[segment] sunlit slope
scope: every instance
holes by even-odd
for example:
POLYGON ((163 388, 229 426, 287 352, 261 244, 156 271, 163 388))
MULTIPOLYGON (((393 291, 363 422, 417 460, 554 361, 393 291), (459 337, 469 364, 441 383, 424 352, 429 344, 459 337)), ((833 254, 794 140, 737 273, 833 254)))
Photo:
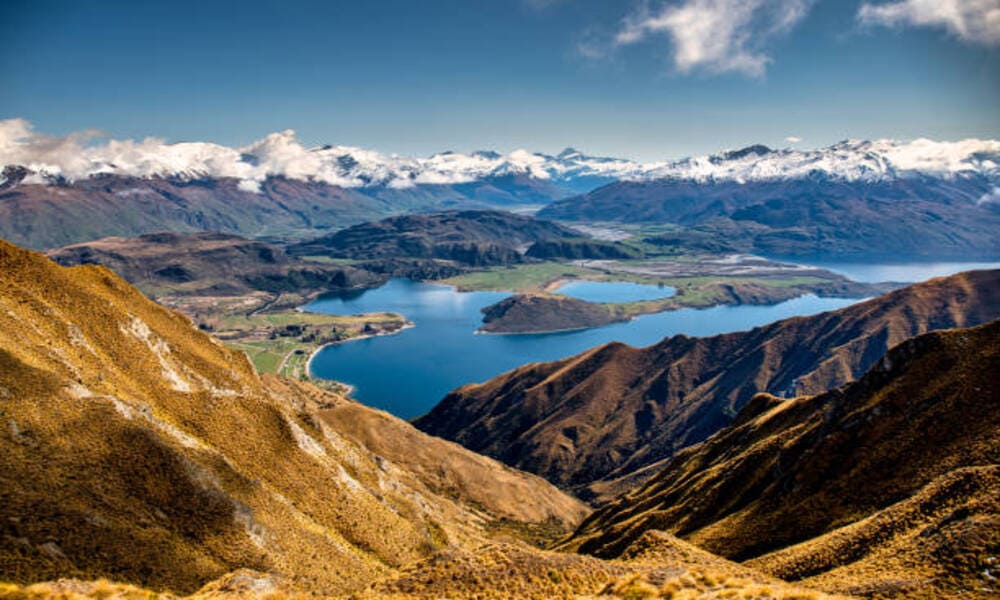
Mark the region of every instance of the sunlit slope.
POLYGON ((585 514, 583 506, 541 481, 419 433, 402 421, 353 405, 360 418, 378 418, 382 425, 371 437, 407 438, 407 445, 373 453, 356 432, 339 430, 335 419, 323 417, 323 409, 351 403, 308 385, 275 378, 260 379, 244 356, 196 330, 185 317, 156 305, 102 266, 60 267, 40 255, 0 242, 0 511, 0 572, 3 580, 24 583, 68 577, 86 579, 105 578, 178 593, 192 593, 206 583, 241 567, 281 575, 292 589, 329 594, 360 589, 397 568, 446 547, 478 544, 499 518, 529 525, 571 526, 585 514), (471 485, 446 491, 434 475, 394 460, 412 457, 454 465, 471 481, 496 481, 531 503, 497 502, 471 485))
POLYGON ((1000 369, 1000 320, 979 327, 928 333, 896 346, 859 381, 823 394, 786 400, 759 394, 726 430, 668 460, 646 485, 619 498, 591 516, 562 548, 615 558, 648 530, 666 530, 712 552, 735 559, 780 577, 807 582, 832 592, 938 597, 964 593, 989 597, 989 557, 1000 551, 1000 397, 995 378, 1000 369))

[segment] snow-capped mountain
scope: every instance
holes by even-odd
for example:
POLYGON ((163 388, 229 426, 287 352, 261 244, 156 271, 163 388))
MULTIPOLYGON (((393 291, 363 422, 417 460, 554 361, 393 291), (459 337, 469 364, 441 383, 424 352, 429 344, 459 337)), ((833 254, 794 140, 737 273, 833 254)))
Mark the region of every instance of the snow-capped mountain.
POLYGON ((957 142, 939 142, 923 139, 907 142, 888 140, 842 142, 826 148, 805 151, 754 146, 713 155, 644 163, 624 159, 589 156, 571 147, 554 156, 520 149, 504 154, 488 150, 469 153, 443 152, 427 157, 410 157, 347 146, 305 147, 291 130, 273 133, 244 147, 234 148, 207 142, 167 143, 154 137, 143 140, 95 140, 86 133, 55 137, 39 134, 23 119, 0 120, 0 165, 19 165, 30 171, 23 183, 71 182, 97 175, 110 174, 143 178, 235 178, 244 191, 257 191, 268 176, 319 182, 346 188, 378 187, 401 190, 423 185, 454 185, 512 176, 565 185, 570 192, 582 193, 608 182, 665 179, 754 181, 802 177, 820 174, 847 180, 879 180, 918 173, 936 177, 951 177, 965 172, 996 176, 1000 162, 1000 141, 971 139, 957 142))
POLYGON ((711 155, 644 163, 623 159, 590 156, 570 147, 555 155, 518 150, 504 154, 490 150, 409 157, 349 146, 304 147, 291 130, 275 133, 241 148, 202 142, 167 143, 160 139, 130 140, 103 139, 86 133, 57 137, 36 133, 25 120, 0 120, 0 237, 31 247, 45 248, 112 235, 130 236, 148 232, 216 230, 250 236, 306 237, 396 214, 459 208, 545 205, 539 216, 565 220, 664 223, 699 229, 701 238, 683 243, 715 247, 719 239, 739 242, 733 249, 784 254, 807 254, 863 257, 873 253, 960 257, 1000 255, 996 234, 1000 226, 1000 142, 992 140, 936 141, 847 141, 816 150, 772 149, 758 145, 711 155))
POLYGON ((0 165, 20 165, 30 172, 23 182, 43 184, 54 181, 76 181, 97 175, 118 175, 143 178, 155 177, 189 179, 212 178, 231 178, 239 180, 242 188, 248 191, 258 190, 261 182, 275 176, 320 182, 344 188, 379 187, 406 189, 421 185, 454 185, 513 175, 560 182, 587 177, 609 181, 642 174, 642 165, 623 159, 592 157, 568 149, 555 157, 519 149, 504 155, 490 150, 466 154, 445 151, 425 158, 386 154, 357 147, 328 145, 311 149, 302 145, 291 130, 273 133, 245 147, 233 148, 217 144, 201 142, 168 143, 154 138, 142 140, 107 140, 89 144, 86 134, 78 134, 57 138, 36 133, 25 120, 0 120, 0 165))
POLYGON ((753 181, 802 178, 819 174, 848 181, 878 181, 917 174, 935 177, 948 178, 964 173, 996 176, 1000 167, 1000 141, 971 139, 955 142, 936 142, 925 138, 908 142, 889 140, 863 141, 853 140, 843 141, 825 148, 812 150, 773 149, 759 145, 709 156, 687 158, 658 165, 649 165, 637 179, 650 180, 660 179, 753 181))

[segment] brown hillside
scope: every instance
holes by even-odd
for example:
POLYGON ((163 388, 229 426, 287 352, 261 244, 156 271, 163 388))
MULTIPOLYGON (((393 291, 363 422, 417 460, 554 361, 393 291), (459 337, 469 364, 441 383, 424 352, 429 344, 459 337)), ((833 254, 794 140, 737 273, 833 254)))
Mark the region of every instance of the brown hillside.
POLYGON ((0 493, 0 579, 22 584, 65 577, 88 579, 103 578, 186 594, 229 572, 243 567, 279 576, 293 589, 323 594, 348 593, 440 549, 481 543, 497 522, 556 528, 574 525, 586 512, 583 506, 536 477, 527 476, 451 444, 429 438, 403 422, 302 383, 257 375, 245 357, 195 329, 189 320, 150 301, 103 266, 61 267, 42 256, 0 241, 0 493), (452 468, 459 483, 446 490, 440 477, 452 468), (354 414, 352 426, 342 428, 337 414, 354 414), (358 432, 359 422, 379 422, 377 430, 358 432), (497 485, 487 494, 484 481, 497 485))
POLYGON ((760 391, 782 396, 818 393, 858 378, 891 347, 913 336, 936 329, 977 325, 1000 317, 1000 271, 981 271, 940 278, 914 285, 847 308, 818 315, 784 320, 748 331, 705 338, 674 336, 644 350, 613 343, 558 362, 527 365, 484 383, 457 389, 417 422, 417 427, 541 476, 599 502, 641 483, 656 470, 649 467, 706 438, 731 422, 737 413, 760 391))
POLYGON ((821 395, 785 400, 760 395, 740 414, 734 425, 671 458, 649 482, 595 512, 563 546, 604 557, 616 557, 648 530, 663 530, 678 535, 709 551, 748 563, 776 576, 810 582, 830 591, 886 596, 942 597, 994 586, 983 573, 1000 548, 1000 396, 995 379, 1000 369, 1000 324, 999 320, 980 327, 927 333, 895 347, 859 381, 821 395))

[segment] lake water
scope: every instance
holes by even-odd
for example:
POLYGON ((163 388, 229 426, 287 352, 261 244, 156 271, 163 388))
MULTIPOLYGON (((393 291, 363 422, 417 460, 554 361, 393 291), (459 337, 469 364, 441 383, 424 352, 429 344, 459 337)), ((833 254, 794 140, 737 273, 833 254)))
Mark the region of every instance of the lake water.
POLYGON ((869 283, 890 281, 895 282, 919 282, 935 277, 944 276, 970 270, 993 269, 1000 268, 1000 262, 947 262, 887 264, 810 262, 805 264, 823 268, 846 276, 852 280, 869 283))
POLYGON ((677 292, 673 287, 623 282, 605 282, 580 280, 567 282, 556 288, 555 293, 587 301, 600 303, 611 302, 633 302, 659 299, 672 296, 677 292))
POLYGON ((813 314, 850 305, 854 300, 806 296, 770 306, 722 306, 705 309, 686 309, 642 316, 632 321, 579 331, 529 335, 487 335, 473 333, 481 324, 481 309, 509 295, 505 292, 458 292, 452 287, 394 279, 379 288, 345 296, 327 295, 306 306, 307 310, 332 314, 351 314, 388 311, 400 313, 416 325, 395 335, 358 340, 327 347, 318 352, 311 364, 312 375, 342 381, 355 387, 355 399, 407 419, 426 413, 451 390, 466 383, 481 382, 525 363, 563 358, 613 340, 639 347, 653 344, 668 336, 680 333, 699 336, 744 330, 788 317, 813 314))

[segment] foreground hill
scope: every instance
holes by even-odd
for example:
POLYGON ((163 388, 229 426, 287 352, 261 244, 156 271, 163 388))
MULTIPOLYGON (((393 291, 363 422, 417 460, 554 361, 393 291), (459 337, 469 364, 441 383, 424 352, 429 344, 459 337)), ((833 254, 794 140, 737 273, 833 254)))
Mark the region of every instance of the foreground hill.
POLYGON ((468 385, 452 392, 431 412, 415 421, 417 427, 536 474, 600 503, 636 485, 656 472, 649 467, 706 438, 730 423, 757 392, 789 396, 822 392, 862 376, 889 348, 913 336, 935 329, 978 325, 1000 317, 1000 271, 979 271, 930 280, 837 311, 785 320, 744 332, 701 338, 678 335, 642 350, 614 342, 561 361, 527 365, 480 384, 468 385))
POLYGON ((359 260, 372 260, 396 258, 443 259, 475 266, 497 265, 521 262, 521 248, 541 240, 578 235, 575 231, 548 221, 501 211, 467 210, 394 217, 375 222, 357 225, 320 238, 290 246, 289 252, 299 255, 319 255, 359 260))
POLYGON ((482 543, 487 533, 508 522, 515 528, 563 528, 574 525, 586 512, 583 506, 541 480, 416 431, 406 423, 305 384, 273 377, 259 378, 246 358, 195 329, 188 319, 153 303, 103 266, 61 267, 43 257, 0 241, 0 453, 0 571, 3 579, 23 583, 65 577, 113 579, 187 594, 238 567, 278 573, 295 588, 328 594, 360 589, 378 577, 447 546, 482 543), (376 429, 361 430, 364 422, 379 423, 376 429))
POLYGON ((363 270, 347 266, 318 264, 287 256, 281 246, 216 232, 182 233, 162 232, 131 238, 108 238, 64 247, 47 252, 48 257, 63 265, 100 264, 109 268, 147 293, 157 295, 161 291, 173 294, 200 295, 237 295, 256 291, 275 292, 290 291, 304 294, 326 290, 378 286, 384 278, 363 270))
POLYGON ((583 555, 542 551, 519 540, 563 533, 587 515, 586 508, 539 478, 516 471, 452 443, 427 436, 398 419, 310 385, 272 376, 258 377, 244 357, 196 330, 186 318, 151 302, 103 266, 62 267, 37 254, 0 242, 0 456, 0 598, 165 597, 193 594, 202 598, 310 595, 361 598, 437 598, 670 597, 678 592, 692 598, 823 598, 827 597, 705 553, 667 534, 642 535, 620 559, 609 561, 583 555))
POLYGON ((1000 394, 995 381, 1000 368, 1000 320, 979 327, 928 333, 896 346, 859 381, 823 394, 784 400, 761 394, 743 409, 732 426, 671 458, 647 484, 595 512, 564 546, 606 557, 617 556, 649 529, 675 533, 710 551, 739 560, 781 577, 815 583, 829 591, 887 596, 968 597, 991 595, 990 559, 1000 547, 1000 394))

